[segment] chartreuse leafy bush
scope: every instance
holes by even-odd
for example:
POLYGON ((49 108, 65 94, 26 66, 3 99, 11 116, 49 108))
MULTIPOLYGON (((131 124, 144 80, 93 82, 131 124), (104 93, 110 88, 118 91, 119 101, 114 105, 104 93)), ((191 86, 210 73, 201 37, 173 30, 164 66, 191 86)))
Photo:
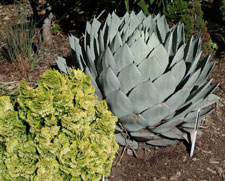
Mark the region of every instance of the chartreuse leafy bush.
POLYGON ((54 181, 100 180, 103 175, 108 177, 118 146, 115 141, 114 131, 117 118, 108 111, 106 101, 97 102, 97 98, 94 94, 94 88, 91 84, 91 78, 87 76, 82 72, 74 69, 70 69, 71 73, 69 76, 61 74, 54 70, 48 70, 42 75, 37 88, 33 88, 26 86, 26 82, 21 83, 19 90, 20 93, 15 102, 11 102, 9 97, 5 96, 0 97, 0 180, 7 181, 26 181, 30 180, 39 181, 43 180, 54 181))
MULTIPOLYGON (((217 86, 208 81, 208 77, 214 65, 214 62, 209 61, 210 56, 206 57, 199 63, 202 54, 201 47, 201 40, 192 37, 186 43, 183 24, 178 24, 172 27, 168 26, 165 16, 158 15, 154 17, 150 15, 146 17, 142 11, 137 14, 133 12, 125 14, 123 17, 119 17, 114 13, 108 15, 105 23, 101 23, 95 19, 92 24, 87 23, 84 40, 80 45, 78 37, 70 36, 71 56, 68 60, 72 60, 74 65, 93 77, 92 81, 96 88, 96 93, 100 99, 105 98, 112 112, 119 118, 119 122, 129 135, 124 139, 124 135, 122 129, 117 128, 116 136, 119 143, 126 145, 129 138, 152 145, 165 146, 176 143, 176 140, 181 140, 194 129, 197 110, 201 109, 200 116, 202 117, 208 113, 213 109, 205 107, 216 102, 218 98, 213 92, 217 86)), ((62 72, 68 73, 67 61, 60 57, 57 63, 62 72)))

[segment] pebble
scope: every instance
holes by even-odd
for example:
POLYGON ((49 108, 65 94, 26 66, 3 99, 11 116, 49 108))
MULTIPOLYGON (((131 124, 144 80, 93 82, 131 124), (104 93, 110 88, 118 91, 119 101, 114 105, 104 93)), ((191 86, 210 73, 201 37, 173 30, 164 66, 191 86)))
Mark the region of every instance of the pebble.
POLYGON ((181 172, 179 171, 175 174, 177 175, 175 175, 171 177, 170 177, 169 181, 179 181, 179 177, 181 176, 181 172))
POLYGON ((208 167, 207 166, 207 170, 212 173, 215 174, 217 174, 217 172, 208 167))
POLYGON ((133 151, 132 150, 128 148, 127 150, 127 154, 131 156, 133 156, 133 151))
POLYGON ((214 158, 211 158, 209 162, 209 163, 214 164, 218 164, 221 163, 214 158))

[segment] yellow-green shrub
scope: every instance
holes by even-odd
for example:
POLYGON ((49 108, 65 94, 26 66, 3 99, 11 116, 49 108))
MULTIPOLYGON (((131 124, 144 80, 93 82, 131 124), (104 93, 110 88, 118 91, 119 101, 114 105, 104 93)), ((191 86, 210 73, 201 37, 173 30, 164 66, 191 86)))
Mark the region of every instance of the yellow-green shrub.
POLYGON ((10 102, 10 98, 5 96, 0 97, 0 180, 9 181, 42 180, 54 181, 85 180, 100 180, 103 175, 108 177, 118 146, 115 141, 114 133, 115 125, 117 118, 109 112, 105 101, 98 102, 96 96, 94 96, 94 88, 91 84, 91 78, 87 76, 82 72, 78 70, 71 69, 71 76, 63 75, 54 70, 48 70, 42 75, 37 88, 33 88, 26 86, 26 82, 21 83, 19 90, 20 94, 14 102, 10 102))

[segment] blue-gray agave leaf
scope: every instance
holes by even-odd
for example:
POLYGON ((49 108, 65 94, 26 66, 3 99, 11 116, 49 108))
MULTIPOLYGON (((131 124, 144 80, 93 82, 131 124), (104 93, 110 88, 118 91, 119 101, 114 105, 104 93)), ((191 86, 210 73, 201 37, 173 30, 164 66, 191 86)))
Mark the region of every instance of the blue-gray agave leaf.
MULTIPOLYGON (((211 111, 205 107, 218 101, 219 97, 213 94, 217 86, 208 81, 208 77, 214 66, 214 62, 209 61, 210 55, 201 60, 202 53, 201 48, 201 39, 192 38, 185 42, 184 25, 180 23, 172 27, 168 26, 165 16, 158 15, 154 17, 152 15, 146 16, 140 11, 137 15, 133 12, 127 13, 122 17, 117 16, 114 12, 107 16, 105 23, 101 23, 95 18, 92 23, 87 23, 85 32, 84 43, 81 44, 77 38, 70 36, 71 55, 68 59, 73 61, 72 65, 76 66, 92 77, 92 82, 96 89, 95 92, 99 100, 105 98, 111 110, 119 119, 119 125, 116 133, 118 142, 123 145, 128 144, 135 145, 133 141, 127 140, 129 137, 137 141, 142 141, 152 145, 165 146, 176 143, 176 140, 183 139, 191 130, 192 132, 197 109, 201 109, 200 117, 204 116, 211 111), (124 128, 129 135, 124 137, 124 128)), ((59 57, 57 64, 61 72, 69 73, 66 60, 59 57)))

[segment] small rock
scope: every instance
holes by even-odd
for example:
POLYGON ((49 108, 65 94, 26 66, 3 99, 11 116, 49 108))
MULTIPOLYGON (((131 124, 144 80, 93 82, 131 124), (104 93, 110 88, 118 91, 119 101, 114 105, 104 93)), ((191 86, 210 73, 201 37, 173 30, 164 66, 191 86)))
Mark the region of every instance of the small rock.
POLYGON ((167 178, 164 176, 160 178, 160 181, 167 181, 167 178))
POLYGON ((191 160, 196 161, 200 159, 194 158, 191 160))
POLYGON ((207 166, 207 170, 212 173, 215 174, 217 174, 217 172, 208 167, 207 166))
POLYGON ((218 175, 223 178, 224 177, 225 179, 225 172, 223 168, 219 167, 218 166, 217 171, 218 175))
POLYGON ((6 20, 9 20, 9 16, 6 16, 2 19, 6 20))
POLYGON ((154 179, 153 181, 168 181, 168 179, 164 176, 163 176, 159 179, 158 180, 155 176, 154 179))
POLYGON ((181 172, 179 171, 175 174, 177 175, 175 175, 171 177, 170 177, 169 181, 178 181, 180 176, 181 176, 181 172))
POLYGON ((213 154, 212 151, 210 151, 202 150, 203 153, 208 154, 213 154))
POLYGON ((221 163, 214 158, 211 158, 209 162, 209 163, 214 164, 218 164, 221 163))
POLYGON ((187 160, 187 156, 183 156, 183 162, 186 162, 187 160))
POLYGON ((127 148, 127 154, 131 156, 133 156, 133 151, 131 149, 127 148))
POLYGON ((222 168, 225 170, 225 161, 224 159, 221 163, 222 168))

